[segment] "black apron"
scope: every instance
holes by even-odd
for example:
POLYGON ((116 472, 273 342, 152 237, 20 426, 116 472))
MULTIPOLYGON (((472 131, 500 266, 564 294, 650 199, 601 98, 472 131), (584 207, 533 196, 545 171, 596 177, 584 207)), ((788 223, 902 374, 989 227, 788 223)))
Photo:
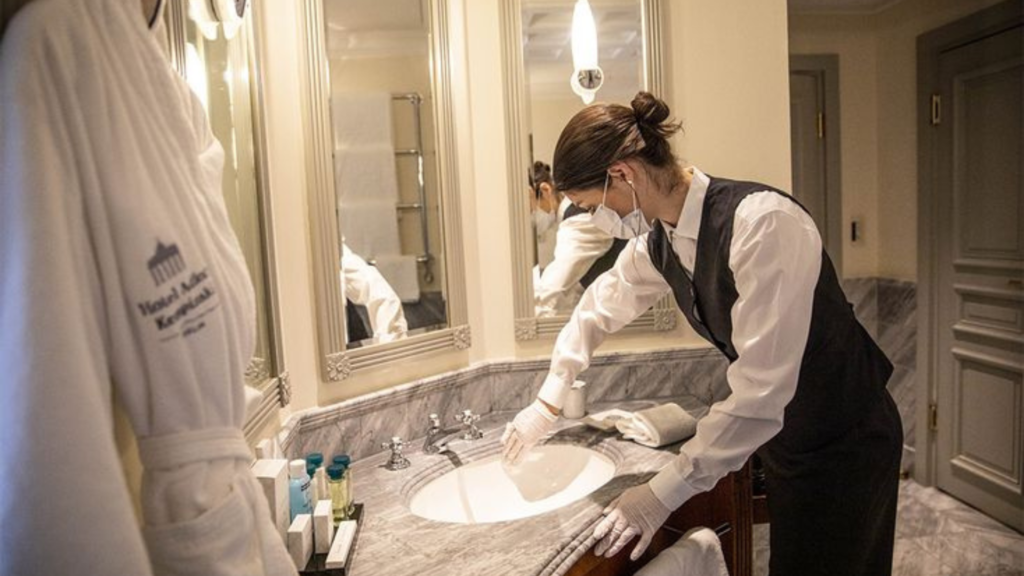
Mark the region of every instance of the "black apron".
MULTIPOLYGON (((820 275, 814 293, 810 329, 794 397, 785 409, 783 429, 757 451, 765 465, 771 532, 770 572, 772 576, 871 576, 891 574, 891 569, 900 458, 902 450, 902 428, 899 415, 885 387, 893 366, 859 323, 840 286, 833 265, 823 249, 820 275)), ((671 287, 678 305, 694 329, 733 362, 738 357, 731 339, 731 311, 738 297, 729 259, 736 206, 749 194, 768 190, 795 202, 789 195, 762 184, 712 178, 705 197, 692 278, 683 268, 661 223, 657 221, 647 239, 652 261, 671 287)))

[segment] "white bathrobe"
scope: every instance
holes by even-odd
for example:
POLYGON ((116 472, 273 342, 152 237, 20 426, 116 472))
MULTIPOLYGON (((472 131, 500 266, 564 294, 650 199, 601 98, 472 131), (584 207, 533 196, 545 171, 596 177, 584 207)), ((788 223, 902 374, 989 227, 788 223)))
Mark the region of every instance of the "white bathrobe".
POLYGON ((0 574, 144 575, 148 574, 257 575, 296 574, 269 516, 268 506, 249 468, 251 456, 240 430, 244 420, 243 372, 254 346, 255 300, 242 254, 230 227, 219 189, 223 152, 212 135, 199 102, 168 65, 135 0, 36 0, 24 8, 7 28, 0 53, 0 364, 5 372, 0 387, 0 461, 6 470, 0 488, 0 574), (142 492, 143 528, 137 527, 112 433, 111 397, 114 391, 134 427, 144 468, 142 492))

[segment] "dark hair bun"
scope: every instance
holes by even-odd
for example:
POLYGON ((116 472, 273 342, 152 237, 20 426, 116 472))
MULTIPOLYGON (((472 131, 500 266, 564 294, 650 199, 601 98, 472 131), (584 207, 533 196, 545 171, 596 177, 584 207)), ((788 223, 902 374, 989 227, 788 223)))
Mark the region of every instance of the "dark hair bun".
POLYGON ((637 123, 645 140, 649 140, 650 136, 654 135, 666 140, 682 128, 679 123, 669 122, 670 111, 668 106, 664 101, 645 91, 640 91, 634 98, 631 103, 637 123))
POLYGON ((534 162, 529 171, 529 181, 531 186, 536 188, 541 183, 547 183, 552 184, 552 170, 550 165, 538 160, 534 162))

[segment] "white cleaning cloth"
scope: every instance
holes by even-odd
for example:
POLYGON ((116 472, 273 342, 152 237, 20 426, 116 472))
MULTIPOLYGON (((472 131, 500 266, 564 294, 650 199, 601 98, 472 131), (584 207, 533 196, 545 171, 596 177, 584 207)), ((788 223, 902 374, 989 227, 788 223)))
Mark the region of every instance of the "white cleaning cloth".
POLYGON ((663 551, 653 560, 637 572, 637 576, 729 576, 719 539, 713 530, 707 528, 700 527, 689 530, 678 542, 663 551))
POLYGON ((695 435, 697 420, 678 405, 673 403, 667 403, 662 405, 634 412, 631 418, 621 420, 616 423, 616 428, 629 440, 633 440, 642 445, 650 447, 659 447, 675 443, 695 435))

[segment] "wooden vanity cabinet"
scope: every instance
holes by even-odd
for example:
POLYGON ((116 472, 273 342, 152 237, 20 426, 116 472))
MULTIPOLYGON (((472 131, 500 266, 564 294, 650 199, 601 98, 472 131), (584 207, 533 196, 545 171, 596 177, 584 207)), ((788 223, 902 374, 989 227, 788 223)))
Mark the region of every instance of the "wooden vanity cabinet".
POLYGON ((753 515, 750 467, 749 463, 739 471, 730 474, 721 480, 713 490, 694 497, 673 513, 655 536, 644 555, 635 562, 629 561, 629 555, 636 543, 636 538, 614 557, 609 559, 595 557, 592 549, 568 570, 567 576, 607 576, 632 575, 663 550, 673 544, 689 529, 699 526, 715 529, 727 523, 731 529, 721 539, 725 560, 731 576, 750 576, 752 572, 752 537, 753 515))

